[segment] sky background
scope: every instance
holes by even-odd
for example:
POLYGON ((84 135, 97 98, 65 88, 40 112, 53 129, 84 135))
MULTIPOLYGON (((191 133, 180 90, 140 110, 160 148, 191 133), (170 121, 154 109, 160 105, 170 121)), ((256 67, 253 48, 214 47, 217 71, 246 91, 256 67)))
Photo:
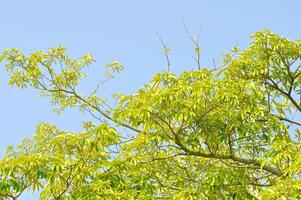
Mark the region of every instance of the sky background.
MULTIPOLYGON (((81 87, 83 92, 88 93, 103 77, 104 65, 113 60, 119 60, 125 66, 125 70, 101 89, 99 94, 106 97, 115 92, 132 93, 144 85, 155 73, 166 69, 166 64, 156 32, 159 32, 165 41, 171 35, 170 43, 172 71, 178 74, 184 70, 188 70, 195 66, 193 58, 193 46, 186 33, 183 24, 183 19, 190 32, 197 36, 201 28, 200 39, 202 52, 201 59, 201 66, 211 68, 213 64, 212 59, 219 60, 222 54, 227 52, 235 45, 245 49, 250 41, 249 36, 254 32, 267 28, 279 34, 295 40, 301 37, 300 14, 301 1, 293 0, 280 1, 274 0, 257 0, 247 1, 231 0, 227 1, 209 0, 189 0, 185 1, 175 0, 154 0, 150 1, 126 0, 112 0, 108 1, 98 0, 74 1, 68 0, 37 1, 32 0, 20 1, 1 1, 0 8, 0 51, 9 48, 15 47, 19 48, 27 54, 36 50, 43 50, 60 45, 66 46, 71 57, 76 57, 88 53, 92 53, 97 61, 88 71, 88 76, 81 87)), ((39 99, 37 91, 30 89, 21 90, 7 86, 8 78, 3 64, 0 64, 0 157, 4 154, 7 145, 17 145, 26 137, 30 137, 34 135, 36 125, 42 121, 56 124, 61 129, 79 131, 83 120, 88 119, 89 115, 83 115, 75 110, 68 110, 59 116, 52 112, 53 107, 49 104, 48 99, 39 99)), ((26 193, 19 199, 37 199, 39 195, 26 193)))

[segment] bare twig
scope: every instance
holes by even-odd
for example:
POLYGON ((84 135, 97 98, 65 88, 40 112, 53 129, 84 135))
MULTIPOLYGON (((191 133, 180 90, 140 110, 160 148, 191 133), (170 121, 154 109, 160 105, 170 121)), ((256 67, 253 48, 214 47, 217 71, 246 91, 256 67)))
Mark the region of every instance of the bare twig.
POLYGON ((189 31, 184 21, 185 20, 182 20, 185 31, 190 39, 194 45, 195 46, 194 50, 196 55, 196 57, 194 57, 194 58, 197 63, 198 70, 202 69, 201 68, 200 63, 200 55, 201 51, 200 44, 200 36, 201 30, 200 30, 198 35, 195 39, 189 31))
POLYGON ((169 37, 167 41, 168 42, 164 42, 164 41, 160 35, 159 32, 156 32, 157 35, 159 40, 160 40, 161 44, 163 48, 163 52, 165 56, 167 64, 167 69, 168 67, 167 71, 170 72, 171 65, 170 62, 169 56, 170 48, 168 48, 168 44, 171 38, 171 34, 169 37))

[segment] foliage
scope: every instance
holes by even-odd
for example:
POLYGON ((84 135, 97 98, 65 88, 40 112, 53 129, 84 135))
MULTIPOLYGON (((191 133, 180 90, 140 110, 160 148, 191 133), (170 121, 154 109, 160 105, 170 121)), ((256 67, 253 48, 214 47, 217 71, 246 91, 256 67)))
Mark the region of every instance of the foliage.
MULTIPOLYGON (((231 53, 225 57, 225 63, 218 69, 202 69, 186 71, 177 76, 169 71, 158 73, 142 88, 133 94, 128 95, 116 94, 112 96, 117 99, 117 106, 113 107, 94 91, 88 95, 84 95, 77 91, 77 87, 85 75, 82 70, 96 60, 89 54, 77 59, 70 58, 63 47, 52 48, 45 52, 38 51, 27 56, 17 49, 8 49, 1 54, 0 61, 6 62, 6 69, 11 75, 9 83, 21 88, 32 87, 40 90, 43 97, 49 98, 56 111, 60 112, 69 107, 89 112, 96 121, 83 123, 83 132, 74 132, 58 130, 54 125, 42 123, 37 126, 36 135, 31 139, 25 139, 18 147, 9 147, 5 156, 0 162, 0 197, 15 199, 25 191, 40 191, 40 199, 301 199, 301 134, 300 130, 301 102, 301 40, 292 41, 266 30, 251 35, 253 41, 245 51, 235 47, 231 53)), ((123 67, 119 62, 114 61, 106 66, 110 77, 122 71, 123 67)))

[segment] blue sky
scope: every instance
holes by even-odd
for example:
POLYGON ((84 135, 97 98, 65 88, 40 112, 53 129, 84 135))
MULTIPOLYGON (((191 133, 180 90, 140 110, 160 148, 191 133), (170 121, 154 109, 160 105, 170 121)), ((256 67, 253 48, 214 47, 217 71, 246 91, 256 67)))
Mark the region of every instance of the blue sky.
MULTIPOLYGON (((70 55, 75 57, 87 53, 92 53, 98 61, 88 71, 88 77, 83 86, 83 91, 87 92, 96 85, 99 80, 103 78, 102 74, 104 65, 112 60, 118 60, 124 64, 125 70, 113 80, 106 84, 99 94, 105 96, 115 92, 129 93, 135 91, 151 78, 155 73, 166 69, 164 56, 160 53, 161 47, 155 32, 159 32, 163 39, 172 36, 170 42, 172 71, 179 73, 184 70, 190 70, 195 63, 192 58, 193 46, 186 34, 181 20, 184 20, 191 33, 197 35, 201 29, 200 39, 202 51, 201 62, 201 67, 213 67, 212 59, 219 60, 222 54, 230 50, 232 46, 247 47, 249 41, 249 35, 264 28, 268 28, 277 33, 297 40, 301 34, 300 21, 301 17, 300 10, 301 2, 296 0, 279 1, 275 0, 257 0, 247 1, 231 0, 227 1, 209 0, 190 0, 186 1, 174 0, 163 0, 141 1, 135 0, 112 1, 93 0, 79 1, 64 0, 40 1, 36 0, 18 1, 1 1, 0 10, 0 51, 7 48, 16 47, 22 49, 26 54, 36 50, 42 50, 60 45, 67 47, 70 55)), ((57 124, 60 129, 80 130, 82 121, 88 117, 70 109, 58 116, 52 112, 53 107, 49 104, 47 99, 39 99, 36 91, 28 89, 22 91, 16 88, 9 87, 7 83, 8 77, 2 63, 0 69, 0 121, 1 127, 0 138, 0 157, 8 145, 17 145, 23 138, 33 136, 37 124, 43 121, 57 124)), ((38 197, 27 194, 20 199, 33 199, 38 197)))

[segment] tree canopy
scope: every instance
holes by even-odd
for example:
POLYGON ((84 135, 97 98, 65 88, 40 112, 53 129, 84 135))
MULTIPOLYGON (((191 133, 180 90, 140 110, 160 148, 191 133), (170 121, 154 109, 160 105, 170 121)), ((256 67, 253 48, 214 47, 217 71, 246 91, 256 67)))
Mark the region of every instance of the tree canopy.
MULTIPOLYGON (((22 88, 32 87, 40 91, 41 96, 49 99, 56 112, 62 112, 68 107, 92 114, 93 120, 83 122, 83 131, 75 132, 60 130, 53 124, 43 123, 37 125, 35 136, 24 140, 19 146, 8 147, 5 155, 0 162, 0 198, 5 199, 16 199, 25 191, 40 191, 40 199, 301 199, 301 44, 301 40, 293 41, 267 30, 253 33, 249 47, 243 50, 234 47, 217 68, 201 68, 185 71, 177 75, 168 70, 155 74, 151 80, 135 93, 127 95, 113 93, 112 97, 117 103, 113 105, 94 91, 89 94, 83 94, 77 89, 80 82, 85 76, 83 69, 95 61, 92 55, 88 54, 76 59, 67 56, 65 47, 58 47, 25 55, 18 49, 7 49, 0 56, 0 62, 4 63, 10 75, 9 84, 22 88)), ((122 71, 124 65, 114 60, 106 66, 108 78, 122 71)), ((196 53, 200 50, 197 42, 196 53)))

